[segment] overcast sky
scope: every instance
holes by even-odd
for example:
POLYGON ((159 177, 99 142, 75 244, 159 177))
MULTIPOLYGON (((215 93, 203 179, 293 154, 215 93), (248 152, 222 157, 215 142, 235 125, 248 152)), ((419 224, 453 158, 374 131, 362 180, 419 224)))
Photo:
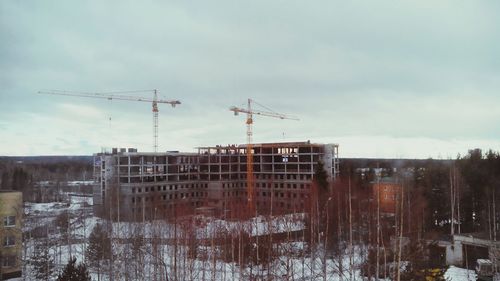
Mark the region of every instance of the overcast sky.
MULTIPOLYGON (((252 98, 278 112, 298 116, 300 121, 256 117, 254 123, 254 142, 301 141, 339 143, 340 157, 434 158, 454 158, 472 148, 500 150, 500 1, 177 1, 5 1, 0 1, 0 155, 89 155, 106 147, 136 147, 142 151, 152 151, 153 136, 151 105, 146 103, 44 95, 36 94, 40 90, 61 90, 97 92, 158 89, 161 97, 180 100, 183 104, 175 108, 161 104, 159 116, 159 150, 191 151, 198 146, 246 143, 245 116, 234 116, 228 109, 231 105, 244 106, 247 98, 252 98)), ((153 96, 148 91, 141 96, 153 96)))

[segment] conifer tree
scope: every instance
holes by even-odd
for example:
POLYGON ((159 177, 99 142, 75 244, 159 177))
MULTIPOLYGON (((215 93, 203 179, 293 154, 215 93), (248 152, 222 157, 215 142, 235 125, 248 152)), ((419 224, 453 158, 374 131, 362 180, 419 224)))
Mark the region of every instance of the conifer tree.
POLYGON ((89 237, 89 242, 88 247, 86 251, 86 255, 87 261, 90 267, 97 269, 98 273, 98 277, 100 280, 100 269, 102 265, 102 260, 109 260, 111 256, 111 241, 109 237, 105 231, 102 225, 98 223, 93 229, 89 237))
POLYGON ((71 258, 61 274, 58 275, 57 281, 91 281, 90 275, 84 263, 79 263, 81 264, 76 265, 76 258, 71 258))
POLYGON ((35 249, 34 254, 31 259, 31 263, 34 268, 34 273, 37 280, 49 280, 54 272, 54 266, 55 266, 53 257, 49 253, 49 248, 48 243, 41 244, 35 245, 35 249))

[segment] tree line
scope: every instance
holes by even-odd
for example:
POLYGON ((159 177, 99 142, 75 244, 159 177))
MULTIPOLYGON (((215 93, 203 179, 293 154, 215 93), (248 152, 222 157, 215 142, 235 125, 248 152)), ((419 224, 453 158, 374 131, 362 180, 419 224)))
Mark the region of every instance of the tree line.
MULTIPOLYGON (((304 227, 297 230, 292 227, 296 222, 283 215, 284 231, 278 235, 269 234, 255 235, 246 225, 246 219, 235 220, 231 229, 226 224, 206 223, 213 227, 200 228, 197 223, 182 216, 185 212, 181 209, 169 218, 136 224, 114 223, 106 220, 96 225, 85 243, 84 260, 87 266, 103 280, 134 279, 169 280, 232 280, 236 279, 253 280, 328 280, 332 275, 344 280, 358 280, 359 275, 371 280, 386 278, 393 280, 421 280, 431 275, 443 275, 443 271, 433 269, 441 264, 428 253, 433 241, 444 235, 471 232, 486 232, 495 240, 497 235, 497 190, 500 174, 500 154, 492 151, 471 150, 465 155, 453 160, 407 160, 388 161, 366 160, 344 160, 341 164, 340 178, 334 182, 328 182, 325 171, 318 165, 307 204, 295 213, 305 214, 299 219, 304 227), (374 192, 373 186, 378 180, 389 177, 397 181, 402 187, 396 195, 395 214, 388 215, 381 212, 379 199, 374 192), (200 239, 200 229, 205 232, 200 239)), ((275 214, 271 213, 258 218, 273 229, 273 220, 283 214, 275 214)), ((61 216, 58 228, 64 233, 68 219, 61 216)), ((253 221, 253 228, 260 227, 253 221)))

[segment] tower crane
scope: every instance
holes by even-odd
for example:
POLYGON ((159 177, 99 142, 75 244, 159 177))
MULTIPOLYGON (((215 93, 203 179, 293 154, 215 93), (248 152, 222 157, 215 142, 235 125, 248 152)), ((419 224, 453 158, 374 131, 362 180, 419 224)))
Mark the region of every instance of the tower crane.
POLYGON ((157 152, 158 146, 158 103, 170 104, 173 108, 177 105, 181 104, 181 102, 177 100, 168 100, 158 99, 158 90, 154 89, 154 90, 123 91, 108 92, 96 93, 84 92, 62 91, 58 90, 48 91, 39 91, 38 94, 46 94, 67 96, 71 96, 93 98, 105 99, 110 100, 121 100, 143 102, 152 102, 153 122, 153 144, 154 152, 157 152), (132 93, 154 93, 152 98, 124 95, 122 94, 130 94, 132 93))
POLYGON ((255 207, 254 196, 255 198, 254 189, 253 160, 253 145, 252 141, 253 133, 252 127, 253 123, 253 115, 257 115, 282 119, 299 120, 298 118, 277 113, 266 107, 260 104, 249 98, 247 102, 247 108, 239 108, 235 106, 230 107, 229 110, 234 112, 234 115, 238 115, 240 113, 246 113, 247 137, 246 153, 247 165, 247 203, 250 211, 253 212, 255 207), (255 103, 265 108, 270 111, 256 110, 252 108, 252 103, 255 103))

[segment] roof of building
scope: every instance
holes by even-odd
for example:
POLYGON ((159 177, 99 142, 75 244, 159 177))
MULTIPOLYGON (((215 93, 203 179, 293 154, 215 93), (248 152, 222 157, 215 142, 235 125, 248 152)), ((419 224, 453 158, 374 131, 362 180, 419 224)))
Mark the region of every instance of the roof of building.
MULTIPOLYGON (((130 150, 122 149, 115 149, 114 150, 97 153, 94 153, 95 156, 106 155, 121 155, 125 156, 132 155, 148 155, 152 156, 163 155, 183 155, 187 156, 192 155, 199 155, 199 152, 185 152, 173 151, 151 152, 140 152, 135 149, 130 150)), ((265 143, 255 143, 251 145, 254 147, 284 147, 309 146, 316 146, 318 147, 326 145, 338 146, 338 144, 329 143, 329 144, 316 143, 312 143, 308 140, 309 141, 297 142, 287 142, 265 143)), ((246 148, 246 144, 229 144, 227 145, 206 146, 196 147, 196 149, 227 149, 246 148)))
POLYGON ((94 153, 94 156, 103 156, 107 155, 110 156, 114 155, 123 156, 141 156, 139 155, 148 156, 177 156, 175 155, 183 156, 198 155, 198 153, 194 152, 180 152, 176 151, 156 152, 141 152, 137 151, 131 152, 119 152, 115 153, 94 153))
MULTIPOLYGON (((309 141, 295 142, 285 142, 263 143, 255 143, 251 145, 254 147, 274 147, 293 146, 307 146, 305 145, 314 146, 322 146, 326 144, 320 143, 312 143, 308 140, 309 141)), ((232 145, 226 145, 210 146, 196 147, 200 149, 217 148, 245 148, 247 144, 234 144, 232 145)), ((333 145, 339 145, 337 144, 330 144, 333 145)))

